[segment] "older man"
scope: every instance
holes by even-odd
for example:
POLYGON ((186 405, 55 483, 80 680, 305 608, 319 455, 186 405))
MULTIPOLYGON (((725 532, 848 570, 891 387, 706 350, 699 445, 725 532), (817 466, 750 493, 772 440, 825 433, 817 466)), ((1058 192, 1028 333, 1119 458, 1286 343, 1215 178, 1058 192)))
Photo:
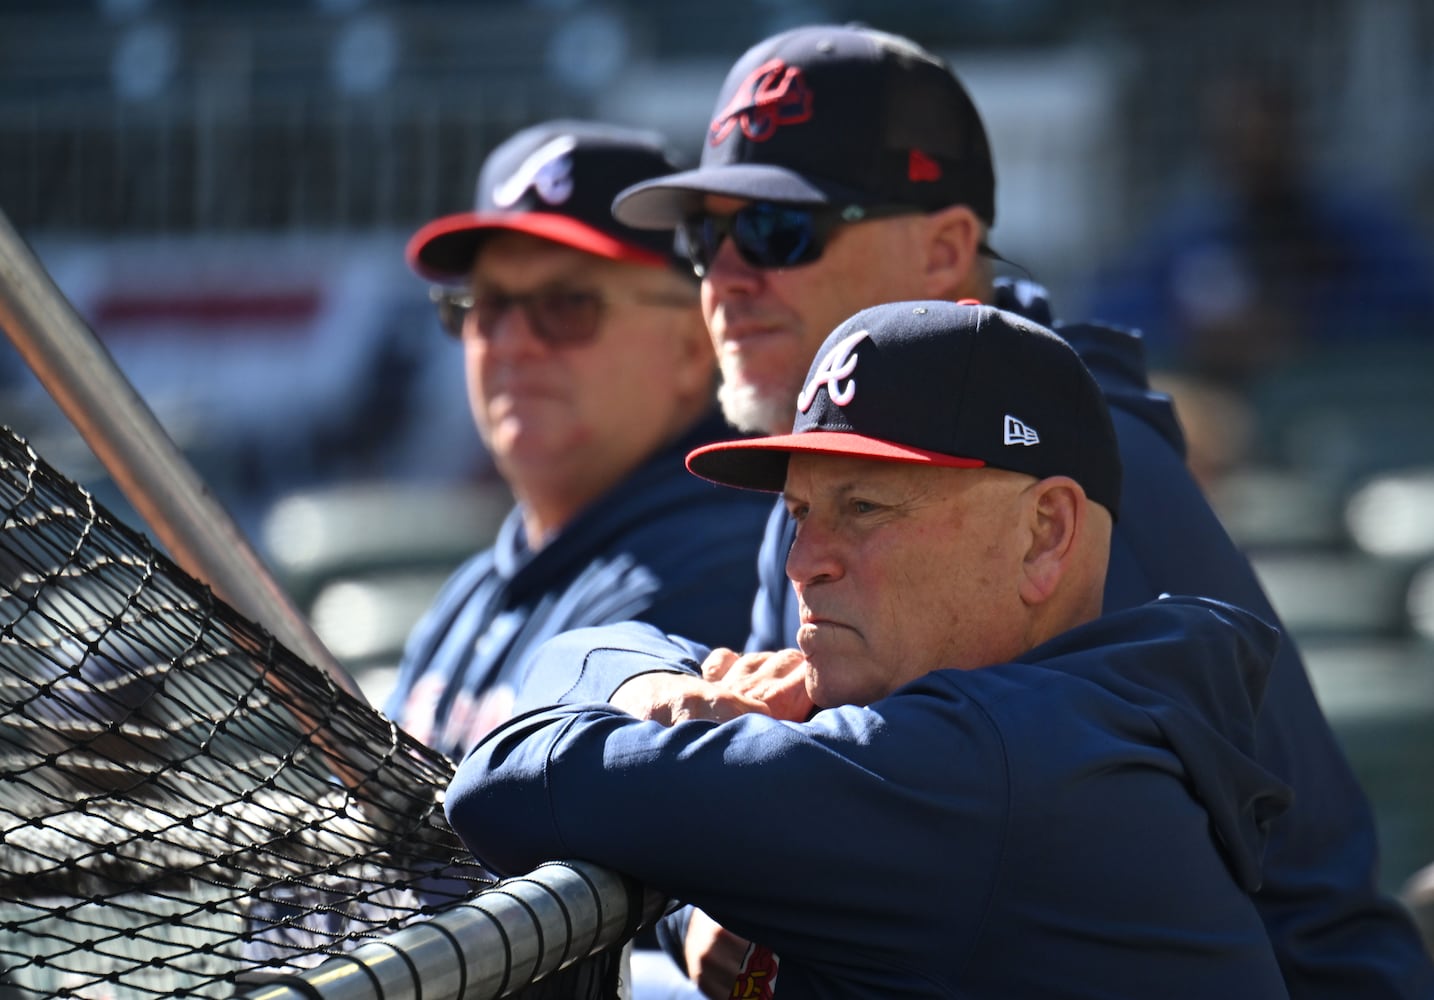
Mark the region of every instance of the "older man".
POLYGON ((692 470, 726 484, 780 492, 798 530, 786 564, 800 603, 806 692, 821 712, 744 711, 719 681, 672 726, 622 713, 626 687, 656 672, 692 672, 705 651, 641 625, 573 632, 540 651, 538 661, 571 684, 563 705, 526 713, 482 742, 461 766, 447 801, 451 823, 478 857, 500 872, 520 872, 547 858, 575 855, 612 866, 693 903, 781 957, 772 978, 741 984, 778 997, 1284 997, 1280 970, 1249 892, 1259 883, 1264 824, 1284 806, 1288 792, 1252 759, 1254 718, 1277 635, 1246 612, 1198 598, 1174 598, 1099 617, 1113 519, 1119 517, 1121 464, 1103 396, 1074 352, 1049 330, 989 307, 909 301, 862 311, 832 333, 800 394, 792 434, 700 447, 688 457, 692 470))
POLYGON ((754 587, 747 560, 755 557, 766 505, 693 480, 681 463, 688 449, 731 434, 714 406, 715 371, 690 271, 674 253, 670 234, 635 230, 613 221, 608 205, 622 187, 673 170, 659 136, 597 123, 558 121, 526 128, 492 151, 479 176, 476 210, 439 218, 420 229, 409 243, 409 261, 419 274, 443 284, 435 297, 446 329, 461 342, 469 399, 479 434, 518 502, 492 545, 458 570, 410 638, 388 711, 405 729, 456 759, 511 711, 514 690, 537 643, 566 629, 636 618, 717 643, 740 643, 754 587))
MULTIPOLYGON (((776 435, 790 428, 790 403, 825 333, 851 313, 877 303, 902 298, 981 299, 1049 323, 1050 307, 1029 286, 995 281, 988 237, 995 220, 995 174, 982 120, 951 68, 911 40, 858 26, 819 25, 786 31, 756 44, 733 65, 716 103, 698 168, 639 184, 618 197, 614 213, 628 224, 682 229, 702 285, 703 307, 724 378, 720 394, 728 419, 742 427, 776 435)), ((1294 806, 1272 832, 1265 879, 1256 899, 1293 996, 1334 1000, 1434 997, 1434 969, 1405 912, 1376 887, 1377 840, 1369 805, 1313 695, 1298 648, 1286 639, 1280 647, 1260 721, 1258 759, 1296 790, 1294 806)), ((1139 338, 1098 325, 1056 327, 1087 361, 1111 404, 1125 471, 1121 519, 1115 530, 1104 605, 1108 613, 1135 606, 1166 592, 1211 595, 1279 623, 1248 562, 1228 537, 1184 463, 1184 439, 1168 399, 1149 390, 1139 338)), ((782 571, 794 528, 781 506, 773 511, 759 564, 761 583, 748 650, 789 646, 799 625, 798 602, 782 571)), ((695 921, 686 964, 696 977, 712 928, 695 921)))

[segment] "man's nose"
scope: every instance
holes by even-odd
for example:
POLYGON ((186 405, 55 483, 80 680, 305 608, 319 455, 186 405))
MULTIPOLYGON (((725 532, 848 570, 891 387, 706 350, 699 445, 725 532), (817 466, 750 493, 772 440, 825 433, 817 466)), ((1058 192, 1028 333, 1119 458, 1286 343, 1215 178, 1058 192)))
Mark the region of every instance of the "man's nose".
POLYGON ((737 250, 733 240, 730 236, 725 236, 721 241, 711 259, 704 280, 716 289, 725 290, 745 290, 757 286, 762 279, 762 272, 745 261, 737 250))
POLYGON ((809 515, 797 528, 796 536, 788 553, 786 563, 786 573, 793 584, 800 588, 813 583, 839 578, 842 574, 842 566, 832 532, 809 515))

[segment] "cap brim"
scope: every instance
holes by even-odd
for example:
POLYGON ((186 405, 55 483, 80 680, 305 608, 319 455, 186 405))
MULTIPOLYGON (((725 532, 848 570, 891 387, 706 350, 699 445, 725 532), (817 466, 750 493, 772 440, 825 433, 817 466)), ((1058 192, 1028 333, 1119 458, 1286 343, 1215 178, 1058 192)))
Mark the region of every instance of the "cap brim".
POLYGON ((801 433, 716 443, 697 448, 687 456, 686 466, 695 475, 723 485, 775 493, 784 489, 789 456, 796 453, 853 457, 871 460, 954 468, 980 468, 986 465, 984 460, 954 456, 903 445, 851 432, 833 431, 809 431, 801 433))
POLYGON ((568 216, 537 212, 499 213, 474 213, 470 212, 441 217, 423 226, 409 240, 406 250, 407 263, 419 275, 430 280, 444 282, 467 277, 483 237, 497 229, 524 233, 609 259, 650 266, 670 266, 673 258, 622 240, 568 216))
POLYGON ((618 194, 613 203, 613 214, 618 221, 637 229, 673 229, 701 207, 703 199, 710 194, 747 200, 766 200, 797 204, 827 204, 840 201, 860 202, 862 194, 844 186, 828 184, 816 178, 807 177, 786 168, 765 164, 741 163, 693 169, 633 185, 618 194))

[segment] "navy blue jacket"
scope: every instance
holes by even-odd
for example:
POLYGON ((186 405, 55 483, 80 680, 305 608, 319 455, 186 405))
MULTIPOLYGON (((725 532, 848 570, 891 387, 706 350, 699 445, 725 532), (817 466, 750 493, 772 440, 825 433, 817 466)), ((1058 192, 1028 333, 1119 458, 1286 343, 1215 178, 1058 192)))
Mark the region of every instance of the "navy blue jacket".
MULTIPOLYGON (((1257 759, 1294 789, 1294 807, 1272 828, 1263 884, 1255 899, 1278 956, 1291 996, 1302 1000, 1369 1000, 1434 997, 1434 968, 1406 912, 1377 888, 1377 839, 1370 806, 1317 702, 1297 647, 1286 639, 1277 653, 1258 727, 1257 759)), ((1083 325, 1055 327, 1079 352, 1105 391, 1118 437, 1124 470, 1120 518, 1115 526, 1104 604, 1108 613, 1142 604, 1164 593, 1208 595, 1250 610, 1275 625, 1280 623, 1248 561, 1227 534, 1185 465, 1183 436, 1168 396, 1150 390, 1139 335, 1106 327, 1083 325)), ((748 650, 775 649, 793 646, 797 621, 796 598, 784 569, 794 530, 780 502, 771 512, 759 559, 760 584, 748 650)), ((1039 297, 1016 301, 1009 287, 998 304, 1050 325, 1050 312, 1039 297)))
POLYGON ((1071 997, 1271 999, 1286 996, 1277 962, 1249 893, 1258 884, 1266 824, 1287 802, 1287 790, 1252 759, 1254 719, 1278 633, 1244 611, 1198 598, 1168 598, 1075 628, 1012 662, 970 671, 936 670, 872 704, 823 710, 801 725, 751 714, 727 723, 696 721, 666 727, 621 713, 604 703, 626 678, 655 670, 694 670, 705 651, 635 623, 569 633, 538 651, 536 669, 568 686, 563 705, 524 713, 486 738, 460 766, 446 801, 451 824, 480 861, 501 874, 524 872, 550 858, 584 858, 615 869, 705 910, 725 926, 779 954, 778 997, 1071 997))
POLYGON ((513 695, 533 649, 545 639, 569 629, 637 618, 711 645, 738 645, 746 631, 754 589, 751 571, 770 498, 715 486, 689 474, 683 465, 686 452, 702 444, 731 438, 734 432, 714 411, 680 439, 658 452, 615 488, 583 511, 536 553, 528 548, 518 508, 502 524, 493 547, 475 556, 456 571, 410 635, 394 689, 384 710, 415 737, 458 760, 484 732, 511 716, 513 695))

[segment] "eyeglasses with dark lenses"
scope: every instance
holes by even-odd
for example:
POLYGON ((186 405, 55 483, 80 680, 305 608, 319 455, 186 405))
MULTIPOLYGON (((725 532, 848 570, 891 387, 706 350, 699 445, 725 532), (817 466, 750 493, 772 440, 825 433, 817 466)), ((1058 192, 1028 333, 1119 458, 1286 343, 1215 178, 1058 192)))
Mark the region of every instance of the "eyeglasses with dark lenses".
POLYGON ((921 209, 907 205, 846 206, 841 208, 757 201, 727 215, 698 214, 688 217, 681 226, 681 236, 694 271, 699 278, 706 275, 724 240, 730 236, 739 255, 748 265, 761 269, 785 268, 810 263, 820 258, 833 230, 839 225, 879 218, 921 213, 921 209))
POLYGON ((475 331, 480 338, 488 338, 510 308, 522 308, 529 327, 537 339, 549 346, 562 347, 586 344, 596 338, 607 308, 620 302, 666 307, 697 307, 696 295, 684 296, 673 293, 633 292, 623 295, 576 288, 550 287, 516 296, 488 289, 475 294, 469 290, 434 286, 429 291, 429 298, 436 306, 441 327, 455 339, 462 336, 468 314, 473 312, 475 331))

